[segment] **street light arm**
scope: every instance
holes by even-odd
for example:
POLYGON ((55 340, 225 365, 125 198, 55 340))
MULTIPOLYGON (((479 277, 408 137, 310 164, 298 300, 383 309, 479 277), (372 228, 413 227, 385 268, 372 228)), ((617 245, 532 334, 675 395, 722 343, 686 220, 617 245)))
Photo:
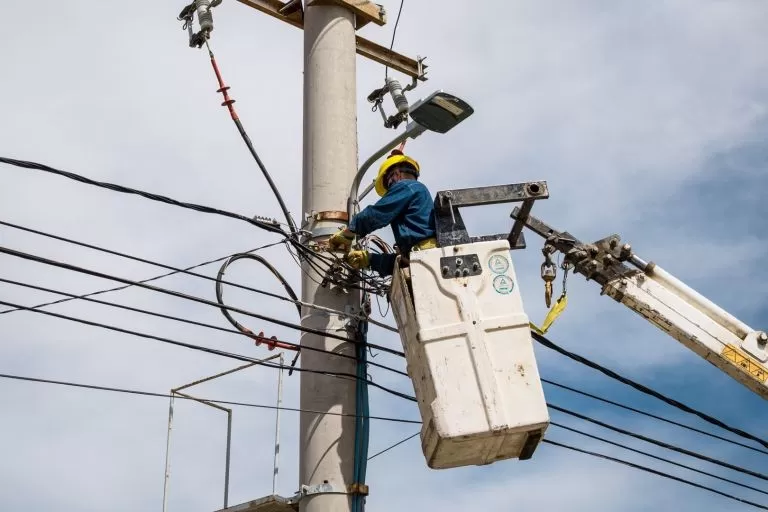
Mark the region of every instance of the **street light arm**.
POLYGON ((366 188, 361 197, 357 197, 361 181, 368 169, 378 160, 401 143, 409 138, 414 139, 426 131, 426 128, 411 120, 404 131, 376 152, 364 162, 358 171, 353 180, 347 203, 347 210, 350 220, 355 213, 355 209, 359 205, 359 201, 369 193, 372 187, 366 188))

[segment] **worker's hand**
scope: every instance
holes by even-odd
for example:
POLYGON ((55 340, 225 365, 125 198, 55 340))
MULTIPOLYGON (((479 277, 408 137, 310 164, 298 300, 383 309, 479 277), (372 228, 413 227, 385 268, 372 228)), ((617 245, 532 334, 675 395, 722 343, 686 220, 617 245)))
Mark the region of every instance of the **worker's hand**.
POLYGON ((364 250, 351 250, 347 255, 346 260, 349 265, 354 268, 358 270, 365 268, 368 268, 370 264, 369 259, 369 255, 368 251, 364 250))
POLYGON ((331 250, 342 250, 346 252, 350 250, 354 237, 354 233, 349 230, 348 228, 344 227, 336 233, 330 237, 329 242, 329 246, 331 250))

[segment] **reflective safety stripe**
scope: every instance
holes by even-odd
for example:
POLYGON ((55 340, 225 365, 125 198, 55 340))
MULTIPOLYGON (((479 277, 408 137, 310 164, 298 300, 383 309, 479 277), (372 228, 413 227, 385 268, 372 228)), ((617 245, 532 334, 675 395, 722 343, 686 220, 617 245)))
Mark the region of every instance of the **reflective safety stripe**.
POLYGON ((563 293, 557 300, 548 313, 541 327, 537 326, 531 322, 530 326, 533 331, 540 335, 544 335, 549 329, 555 321, 565 309, 567 305, 567 296, 563 293))
POLYGON ((423 250, 432 249, 437 247, 437 242, 436 238, 432 237, 421 241, 417 243, 413 246, 411 250, 423 250))

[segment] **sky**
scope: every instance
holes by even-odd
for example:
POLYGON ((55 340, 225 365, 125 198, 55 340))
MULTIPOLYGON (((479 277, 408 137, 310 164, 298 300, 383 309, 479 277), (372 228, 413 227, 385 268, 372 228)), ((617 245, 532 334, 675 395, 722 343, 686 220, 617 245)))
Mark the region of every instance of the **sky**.
MULTIPOLYGON (((654 261, 756 329, 767 327, 768 231, 763 217, 768 137, 768 4, 760 0, 593 1, 567 2, 542 1, 430 2, 405 2, 394 48, 403 54, 428 56, 429 79, 408 95, 412 102, 440 88, 466 99, 476 113, 446 135, 425 134, 405 147, 421 163, 423 180, 432 191, 536 180, 547 180, 551 197, 535 206, 534 215, 587 241, 618 233, 645 259, 654 261)), ((280 216, 279 208, 224 110, 206 54, 190 47, 176 17, 183 4, 40 0, 5 5, 0 154, 247 215, 280 216)), ((0 510, 125 511, 161 510, 169 401, 0 379, 3 434, 0 438, 0 510)), ((369 462, 367 510, 427 509, 451 512, 474 508, 628 512, 654 510, 738 511, 749 507, 677 482, 544 444, 531 460, 438 471, 428 469, 415 439, 369 462)), ((37 172, 0 165, 0 220, 176 266, 186 266, 275 242, 275 237, 245 223, 163 205, 37 172)), ((763 400, 577 276, 569 279, 569 307, 548 336, 559 344, 749 432, 763 436, 768 413, 763 400)), ((301 216, 302 31, 230 0, 217 7, 211 43, 243 123, 296 218, 301 216)), ((237 366, 239 362, 30 312, 0 314, 0 373, 161 392, 237 366)), ((216 511, 222 506, 226 416, 220 410, 176 401, 171 452, 169 511, 216 511)), ((230 505, 271 494, 275 411, 234 408, 230 505)), ((766 473, 765 456, 544 385, 547 400, 631 430, 766 473)), ((273 355, 237 336, 75 300, 47 310, 255 357, 273 355)), ((541 376, 714 432, 715 428, 536 345, 541 376)), ((0 225, 0 245, 131 279, 144 279, 164 272, 160 269, 0 225)), ((272 405, 277 397, 278 373, 269 368, 252 368, 193 389, 199 396, 272 405)), ((116 283, 1 255, 0 277, 76 293, 113 287, 116 283)), ((359 57, 357 87, 360 161, 393 137, 364 98, 383 82, 383 67, 359 57)), ((765 496, 648 459, 551 426, 546 438, 640 463, 764 504, 765 496)), ((137 288, 99 298, 227 327, 217 309, 137 288)), ((539 272, 541 241, 529 234, 529 250, 512 254, 527 313, 537 323, 546 315, 539 272)), ((552 411, 552 420, 763 489, 761 481, 632 440, 552 411)), ((281 413, 278 494, 289 497, 298 489, 297 413, 281 413)), ((292 322, 297 320, 293 305, 227 288, 229 303, 292 322)), ((511 227, 507 205, 470 210, 464 214, 472 234, 497 233, 511 227)), ((282 294, 283 290, 262 268, 243 261, 228 270, 227 279, 282 294)), ((371 455, 417 431, 418 426, 379 421, 372 423, 371 455)), ((371 389, 371 414, 418 420, 415 405, 371 389)), ((172 276, 157 285, 214 300, 212 282, 189 276, 172 276)), ((1 283, 0 301, 33 305, 58 296, 1 283)), ((280 246, 262 251, 298 290, 300 273, 280 246)), ((388 25, 363 27, 360 35, 388 44, 399 2, 387 0, 388 25)), ((408 379, 373 368, 372 379, 406 393, 414 391, 408 379)), ((251 329, 298 342, 298 332, 240 317, 251 329)), ((284 406, 298 406, 298 375, 284 376, 284 406)), ((397 348, 398 336, 371 326, 370 341, 397 348)), ((403 361, 380 353, 375 361, 405 369, 403 361)), ((214 277, 217 265, 200 270, 214 277)))

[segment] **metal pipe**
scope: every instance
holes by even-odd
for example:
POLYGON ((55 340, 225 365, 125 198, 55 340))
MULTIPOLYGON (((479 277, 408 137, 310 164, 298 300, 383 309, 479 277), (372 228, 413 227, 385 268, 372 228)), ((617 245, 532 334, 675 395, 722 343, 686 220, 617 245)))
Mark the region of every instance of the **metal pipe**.
POLYGON ((280 355, 278 353, 267 358, 261 359, 257 362, 249 363, 227 371, 189 383, 173 389, 170 391, 176 392, 217 378, 231 374, 236 372, 253 366, 257 364, 275 359, 280 355))
POLYGON ((654 263, 652 262, 646 265, 645 273, 650 277, 675 293, 681 298, 713 320, 743 340, 753 329, 682 282, 654 263))
POLYGON ((372 185, 365 190, 362 196, 358 200, 358 190, 363 177, 371 166, 382 157, 401 143, 409 138, 415 139, 427 130, 426 128, 413 121, 409 122, 404 131, 376 152, 364 162, 357 172, 353 180, 352 185, 347 203, 347 211, 350 218, 354 215, 356 207, 361 199, 367 195, 373 187, 372 185))
POLYGON ((278 473, 278 464, 280 443, 279 442, 280 415, 282 400, 282 393, 283 373, 284 371, 282 367, 284 362, 283 354, 280 352, 280 361, 281 367, 278 373, 278 384, 277 395, 276 412, 275 435, 275 446, 273 467, 273 471, 272 494, 274 495, 276 491, 276 480, 278 473))
POLYGON ((228 416, 227 419, 227 430, 226 451, 225 474, 224 499, 224 510, 228 507, 229 482, 230 472, 230 466, 231 442, 232 420, 232 411, 230 410, 226 412, 228 416))
POLYGON ((172 391, 169 403, 169 414, 167 432, 166 452, 163 497, 163 503, 162 512, 167 512, 168 489, 169 485, 170 467, 170 448, 172 427, 173 413, 174 396, 172 391))

